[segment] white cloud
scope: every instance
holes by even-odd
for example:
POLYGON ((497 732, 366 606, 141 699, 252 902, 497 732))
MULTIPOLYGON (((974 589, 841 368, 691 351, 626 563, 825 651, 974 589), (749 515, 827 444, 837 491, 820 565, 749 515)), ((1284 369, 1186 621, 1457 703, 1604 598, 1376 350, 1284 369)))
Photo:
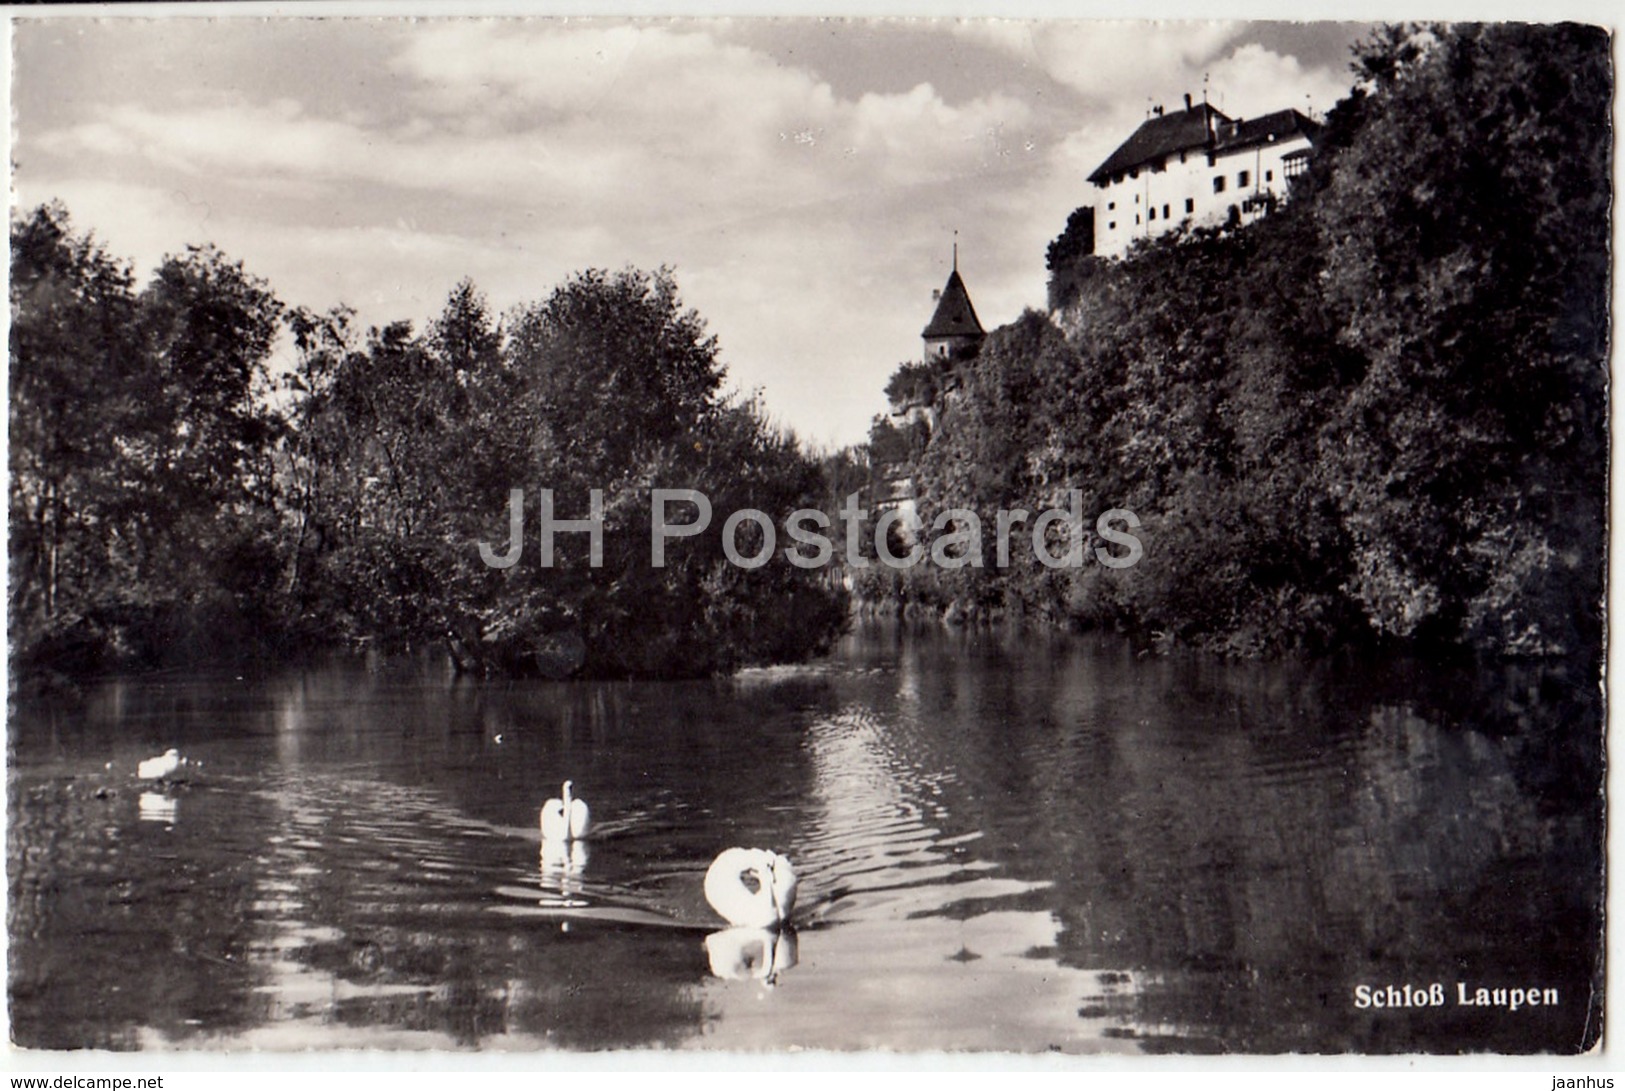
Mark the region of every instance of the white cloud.
POLYGON ((1148 97, 1161 101, 1187 88, 1167 86, 1171 75, 1195 72, 1218 56, 1246 28, 1244 23, 1212 21, 1107 21, 1103 20, 1020 23, 969 21, 954 26, 959 35, 1005 50, 1021 59, 1034 61, 1053 78, 1092 99, 1135 104, 1148 97))
POLYGON ((1250 117, 1286 108, 1324 112, 1349 92, 1352 80, 1346 71, 1334 71, 1324 68, 1305 69, 1296 58, 1275 53, 1253 42, 1242 46, 1212 65, 1213 85, 1223 97, 1215 102, 1231 117, 1250 117))
POLYGON ((579 216, 689 228, 721 217, 760 215, 858 189, 905 186, 982 169, 995 162, 1001 134, 1017 131, 1031 119, 1025 103, 999 93, 950 106, 926 83, 901 94, 864 94, 855 101, 838 99, 826 84, 742 47, 660 27, 561 28, 558 24, 439 23, 410 38, 398 62, 417 101, 433 105, 432 119, 386 128, 326 117, 287 101, 163 110, 133 102, 116 105, 97 120, 37 137, 39 146, 55 154, 133 157, 184 172, 223 178, 294 177, 426 190, 513 206, 533 202, 579 216))
MULTIPOLYGON (((640 44, 659 36, 666 48, 661 50, 669 60, 687 51, 688 36, 642 30, 634 25, 594 26, 589 22, 564 29, 544 23, 458 21, 430 23, 409 38, 392 67, 419 86, 418 101, 455 116, 471 108, 514 111, 543 109, 567 114, 598 109, 623 78, 642 79, 642 74, 628 72, 628 64, 640 44)), ((640 67, 646 74, 649 57, 639 57, 640 67)))
POLYGON ((509 195, 524 185, 572 182, 584 171, 608 171, 624 153, 610 147, 575 149, 568 164, 543 140, 524 142, 492 136, 465 137, 366 128, 353 122, 292 113, 279 106, 242 105, 164 110, 130 102, 112 107, 101 120, 37 137, 39 148, 63 157, 91 152, 139 159, 186 173, 240 181, 266 176, 366 182, 406 189, 421 188, 454 191, 471 197, 509 195))
POLYGON ((963 19, 950 24, 953 33, 960 38, 1000 50, 1024 62, 1037 59, 1034 37, 1035 24, 1027 19, 963 19))
POLYGON ((462 266, 492 270, 505 261, 520 264, 525 259, 510 248, 474 237, 436 231, 414 222, 373 225, 276 224, 182 190, 108 179, 39 181, 18 188, 18 204, 25 209, 54 198, 65 202, 78 230, 91 230, 113 255, 133 261, 138 284, 144 284, 166 255, 182 251, 189 244, 213 243, 233 258, 244 259, 248 272, 266 278, 283 301, 322 309, 342 301, 355 306, 372 322, 423 317, 438 308, 455 279, 444 271, 462 266))

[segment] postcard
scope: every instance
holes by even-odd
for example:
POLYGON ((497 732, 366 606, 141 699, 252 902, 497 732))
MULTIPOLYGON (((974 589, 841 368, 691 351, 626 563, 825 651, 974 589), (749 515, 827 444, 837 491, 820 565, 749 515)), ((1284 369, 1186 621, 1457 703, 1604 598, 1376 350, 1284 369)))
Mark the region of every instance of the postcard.
POLYGON ((190 13, 12 11, 7 835, 9 1032, 15 1053, 69 1062, 82 1051, 471 1053, 1081 1057, 1519 1055, 1586 1058, 1604 1036, 1606 587, 1614 68, 1609 28, 1577 22, 1440 23, 346 14, 206 7, 190 13))

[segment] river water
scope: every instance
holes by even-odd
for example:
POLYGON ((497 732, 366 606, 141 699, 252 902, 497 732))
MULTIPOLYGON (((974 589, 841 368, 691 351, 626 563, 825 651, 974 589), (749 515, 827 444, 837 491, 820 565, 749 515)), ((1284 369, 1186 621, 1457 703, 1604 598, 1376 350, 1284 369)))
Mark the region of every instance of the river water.
POLYGON ((1595 1039, 1601 1007, 1601 703, 1583 667, 1438 668, 1412 662, 1239 665, 1192 657, 1139 658, 1118 639, 864 626, 823 661, 711 682, 571 684, 459 681, 437 661, 346 658, 311 668, 156 676, 100 682, 79 699, 14 702, 10 720, 8 840, 11 1035, 19 1045, 52 1049, 851 1049, 1115 1052, 1576 1051, 1595 1039), (774 848, 791 858, 802 881, 793 932, 727 930, 700 891, 708 863, 726 846, 774 848), (536 814, 567 776, 594 810, 594 835, 574 852, 543 851, 536 814), (188 757, 181 785, 143 792, 135 765, 173 745, 188 757), (1358 987, 1424 994, 1437 981, 1441 1006, 1361 1007, 1358 987), (1463 1005, 1479 986, 1539 988, 1543 1006, 1463 1005))

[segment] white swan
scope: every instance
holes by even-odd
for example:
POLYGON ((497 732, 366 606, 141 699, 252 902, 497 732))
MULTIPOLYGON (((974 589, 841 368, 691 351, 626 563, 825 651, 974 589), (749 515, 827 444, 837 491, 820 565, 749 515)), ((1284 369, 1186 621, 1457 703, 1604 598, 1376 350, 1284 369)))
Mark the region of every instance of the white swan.
POLYGON ((789 921, 796 897, 797 879, 788 859, 769 850, 730 848, 721 853, 709 868, 704 883, 704 893, 711 906, 732 925, 759 928, 777 928, 789 921), (746 874, 755 877, 755 890, 745 883, 746 874))
POLYGON ((562 784, 561 798, 548 799, 543 806, 540 819, 543 841, 571 841, 585 837, 589 824, 589 808, 583 800, 572 798, 572 781, 566 780, 562 784))
POLYGON ((137 777, 144 780, 158 780, 173 774, 180 766, 182 762, 177 749, 171 748, 160 756, 143 760, 138 763, 137 777))

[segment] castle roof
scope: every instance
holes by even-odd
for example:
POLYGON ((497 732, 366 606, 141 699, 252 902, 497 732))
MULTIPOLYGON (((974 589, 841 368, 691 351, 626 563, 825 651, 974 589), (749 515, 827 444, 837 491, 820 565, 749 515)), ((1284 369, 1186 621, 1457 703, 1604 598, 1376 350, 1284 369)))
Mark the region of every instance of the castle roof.
POLYGON ((1102 181, 1177 151, 1207 146, 1214 125, 1230 120, 1208 104, 1204 103, 1187 109, 1149 118, 1089 176, 1089 181, 1102 181))
POLYGON ((943 291, 932 319, 922 333, 923 338, 930 339, 968 335, 979 336, 985 333, 977 317, 962 279, 956 269, 951 274, 943 291))
POLYGON ((1220 154, 1293 136, 1313 137, 1318 130, 1318 125, 1296 110, 1288 109, 1241 121, 1231 119, 1205 102, 1183 110, 1153 117, 1147 120, 1088 177, 1089 181, 1104 185, 1113 177, 1153 163, 1171 154, 1196 149, 1220 154))
POLYGON ((1297 136, 1313 139, 1319 131, 1319 125, 1294 109, 1286 109, 1243 121, 1229 122, 1218 134, 1217 149, 1220 153, 1260 144, 1268 143, 1297 136))

